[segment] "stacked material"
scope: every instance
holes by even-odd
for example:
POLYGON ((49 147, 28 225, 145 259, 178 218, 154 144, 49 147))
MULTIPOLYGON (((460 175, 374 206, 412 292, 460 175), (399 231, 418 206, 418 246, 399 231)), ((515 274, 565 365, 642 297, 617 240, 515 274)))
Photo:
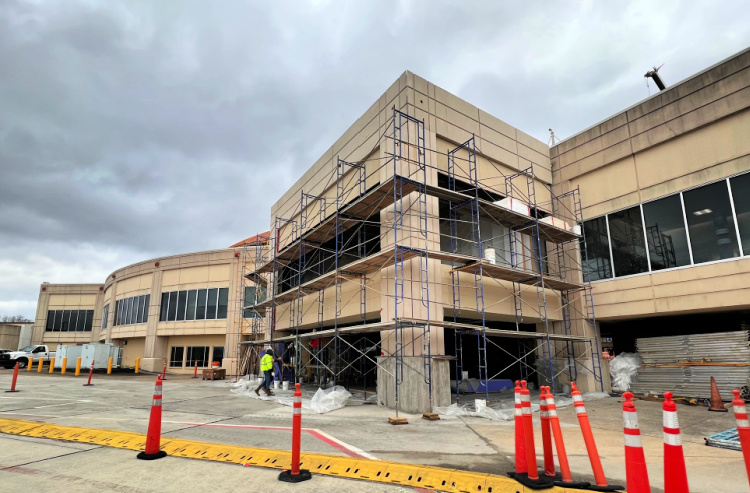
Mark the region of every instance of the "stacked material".
POLYGON ((632 384, 631 391, 636 394, 662 394, 666 391, 672 391, 676 396, 710 398, 710 376, 714 377, 722 397, 729 400, 732 389, 740 389, 750 384, 750 347, 748 343, 748 330, 730 332, 649 338, 640 338, 636 340, 637 350, 642 359, 643 364, 638 370, 637 382, 632 384))

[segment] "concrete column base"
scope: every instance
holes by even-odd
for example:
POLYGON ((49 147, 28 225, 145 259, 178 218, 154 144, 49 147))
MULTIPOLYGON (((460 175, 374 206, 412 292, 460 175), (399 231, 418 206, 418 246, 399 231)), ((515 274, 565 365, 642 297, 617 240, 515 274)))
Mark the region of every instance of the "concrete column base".
MULTIPOLYGON (((227 378, 231 377, 234 378, 237 368, 238 358, 222 358, 221 368, 226 369, 227 378)), ((239 375, 240 378, 245 375, 239 375)))
POLYGON ((140 367, 141 370, 149 372, 162 372, 164 363, 165 362, 164 358, 141 358, 140 367))
MULTIPOLYGON (((449 406, 451 402, 450 386, 449 361, 432 359, 432 403, 429 397, 429 386, 425 383, 424 372, 424 361, 422 357, 403 357, 403 368, 404 372, 403 379, 399 386, 399 411, 415 414, 427 412, 432 412, 435 407, 449 406)), ((395 394, 395 358, 382 356, 378 358, 377 379, 377 396, 379 405, 394 409, 396 405, 395 394)))

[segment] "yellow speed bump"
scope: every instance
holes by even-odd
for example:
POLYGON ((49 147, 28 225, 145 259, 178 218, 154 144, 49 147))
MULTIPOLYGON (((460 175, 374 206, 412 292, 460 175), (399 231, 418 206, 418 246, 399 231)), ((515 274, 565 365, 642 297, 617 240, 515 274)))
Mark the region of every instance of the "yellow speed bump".
MULTIPOLYGON (((325 454, 301 453, 300 464, 312 473, 415 487, 430 488, 452 493, 524 493, 530 491, 512 479, 503 476, 435 467, 329 455, 325 454)), ((278 450, 245 447, 180 439, 161 436, 161 448, 171 456, 281 469, 290 467, 291 452, 278 450)), ((0 418, 0 433, 72 441, 133 450, 144 450, 146 435, 128 432, 83 428, 0 418)), ((584 490, 556 488, 544 490, 553 493, 584 493, 584 490)))

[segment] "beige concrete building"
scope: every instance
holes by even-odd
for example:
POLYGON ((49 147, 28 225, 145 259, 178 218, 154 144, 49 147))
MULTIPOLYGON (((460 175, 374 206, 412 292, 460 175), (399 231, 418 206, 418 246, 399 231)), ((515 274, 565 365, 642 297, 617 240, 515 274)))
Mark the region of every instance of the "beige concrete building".
POLYGON ((408 71, 402 75, 272 207, 268 235, 228 249, 149 260, 117 270, 100 285, 42 285, 34 338, 52 343, 112 342, 123 347, 126 366, 140 356, 144 369, 159 370, 165 359, 175 371, 188 371, 196 358, 203 366, 215 361, 241 373, 256 372, 254 357, 271 344, 286 357, 282 376, 325 385, 331 381, 365 389, 377 387, 378 403, 420 412, 449 403, 451 388, 484 393, 517 378, 563 386, 575 380, 583 390, 608 389, 608 372, 600 359, 599 330, 615 341, 615 351, 630 350, 638 332, 674 332, 739 327, 748 303, 750 231, 750 51, 745 51, 661 92, 599 124, 551 147, 408 71), (62 328, 75 310, 78 315, 73 333, 62 328), (77 329, 81 311, 85 311, 81 334, 77 329), (691 313, 691 324, 675 317, 691 313))

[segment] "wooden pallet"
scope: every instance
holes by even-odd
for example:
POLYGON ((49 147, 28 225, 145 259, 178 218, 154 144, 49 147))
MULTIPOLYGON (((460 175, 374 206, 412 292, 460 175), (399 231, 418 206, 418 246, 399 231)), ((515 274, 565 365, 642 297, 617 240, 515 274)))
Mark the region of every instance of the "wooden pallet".
POLYGON ((423 413, 422 418, 428 420, 433 421, 440 420, 440 418, 438 414, 436 413, 423 413))
POLYGON ((389 424, 395 425, 399 425, 408 424, 408 420, 406 418, 400 417, 392 417, 388 419, 389 424))

